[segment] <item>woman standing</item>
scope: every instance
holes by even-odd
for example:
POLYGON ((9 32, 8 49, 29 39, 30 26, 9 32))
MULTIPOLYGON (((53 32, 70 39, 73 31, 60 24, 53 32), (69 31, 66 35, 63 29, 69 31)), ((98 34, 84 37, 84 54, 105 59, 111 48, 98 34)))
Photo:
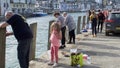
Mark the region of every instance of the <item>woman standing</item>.
POLYGON ((97 16, 95 12, 93 10, 90 16, 90 18, 92 25, 92 33, 93 37, 96 37, 97 33, 96 27, 97 25, 97 16))

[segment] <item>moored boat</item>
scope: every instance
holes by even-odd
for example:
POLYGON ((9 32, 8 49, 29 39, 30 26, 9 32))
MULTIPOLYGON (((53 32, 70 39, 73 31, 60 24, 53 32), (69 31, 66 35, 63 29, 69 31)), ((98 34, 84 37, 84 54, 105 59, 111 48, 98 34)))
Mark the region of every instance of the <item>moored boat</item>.
POLYGON ((43 12, 43 10, 38 10, 34 12, 33 12, 32 16, 36 17, 40 17, 48 15, 47 13, 43 12))

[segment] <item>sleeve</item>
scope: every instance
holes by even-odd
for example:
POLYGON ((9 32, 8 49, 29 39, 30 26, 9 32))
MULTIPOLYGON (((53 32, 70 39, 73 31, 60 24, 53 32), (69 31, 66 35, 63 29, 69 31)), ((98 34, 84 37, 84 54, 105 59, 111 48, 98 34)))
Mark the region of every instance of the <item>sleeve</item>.
POLYGON ((59 39, 61 40, 62 38, 62 32, 60 30, 58 38, 59 39))
POLYGON ((61 22, 60 18, 60 17, 56 19, 58 20, 56 20, 59 25, 61 26, 61 22))
POLYGON ((103 20, 105 20, 105 16, 102 12, 103 18, 103 20))
POLYGON ((60 21, 59 16, 56 20, 57 21, 61 22, 60 21))
POLYGON ((13 16, 8 20, 6 22, 11 25, 15 22, 15 20, 17 17, 16 16, 13 16))
POLYGON ((67 26, 68 24, 68 17, 67 17, 64 19, 64 22, 67 26))

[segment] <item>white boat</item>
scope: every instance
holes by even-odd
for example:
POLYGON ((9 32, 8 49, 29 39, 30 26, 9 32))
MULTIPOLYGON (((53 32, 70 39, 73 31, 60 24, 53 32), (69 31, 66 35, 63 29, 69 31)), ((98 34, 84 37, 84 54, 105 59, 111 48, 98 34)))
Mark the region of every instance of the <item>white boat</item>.
POLYGON ((42 11, 44 10, 35 10, 37 11, 33 12, 33 16, 35 17, 39 17, 49 15, 46 13, 42 11))

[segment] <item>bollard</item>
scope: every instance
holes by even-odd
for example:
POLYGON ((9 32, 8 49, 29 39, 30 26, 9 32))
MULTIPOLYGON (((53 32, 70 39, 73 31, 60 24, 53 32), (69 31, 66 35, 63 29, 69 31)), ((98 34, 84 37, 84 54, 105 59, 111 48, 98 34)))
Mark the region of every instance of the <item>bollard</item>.
POLYGON ((0 68, 5 68, 5 56, 6 44, 5 46, 6 42, 6 35, 5 37, 6 33, 6 28, 0 28, 0 68))
POLYGON ((29 61, 36 59, 35 58, 35 54, 36 44, 36 40, 37 28, 37 23, 34 23, 30 24, 30 27, 32 31, 33 35, 33 37, 30 48, 30 54, 29 61))
POLYGON ((50 28, 51 24, 56 20, 52 20, 50 21, 49 22, 48 34, 48 46, 47 48, 49 51, 50 47, 50 41, 49 43, 50 35, 50 28))
POLYGON ((80 34, 81 28, 80 29, 81 23, 81 16, 78 17, 77 28, 77 32, 75 33, 80 34))
POLYGON ((87 16, 87 24, 89 24, 89 16, 87 16))
POLYGON ((66 42, 70 41, 69 40, 69 31, 67 25, 66 27, 65 36, 66 42))
POLYGON ((84 29, 86 24, 85 25, 86 16, 83 16, 83 20, 82 29, 84 29))

